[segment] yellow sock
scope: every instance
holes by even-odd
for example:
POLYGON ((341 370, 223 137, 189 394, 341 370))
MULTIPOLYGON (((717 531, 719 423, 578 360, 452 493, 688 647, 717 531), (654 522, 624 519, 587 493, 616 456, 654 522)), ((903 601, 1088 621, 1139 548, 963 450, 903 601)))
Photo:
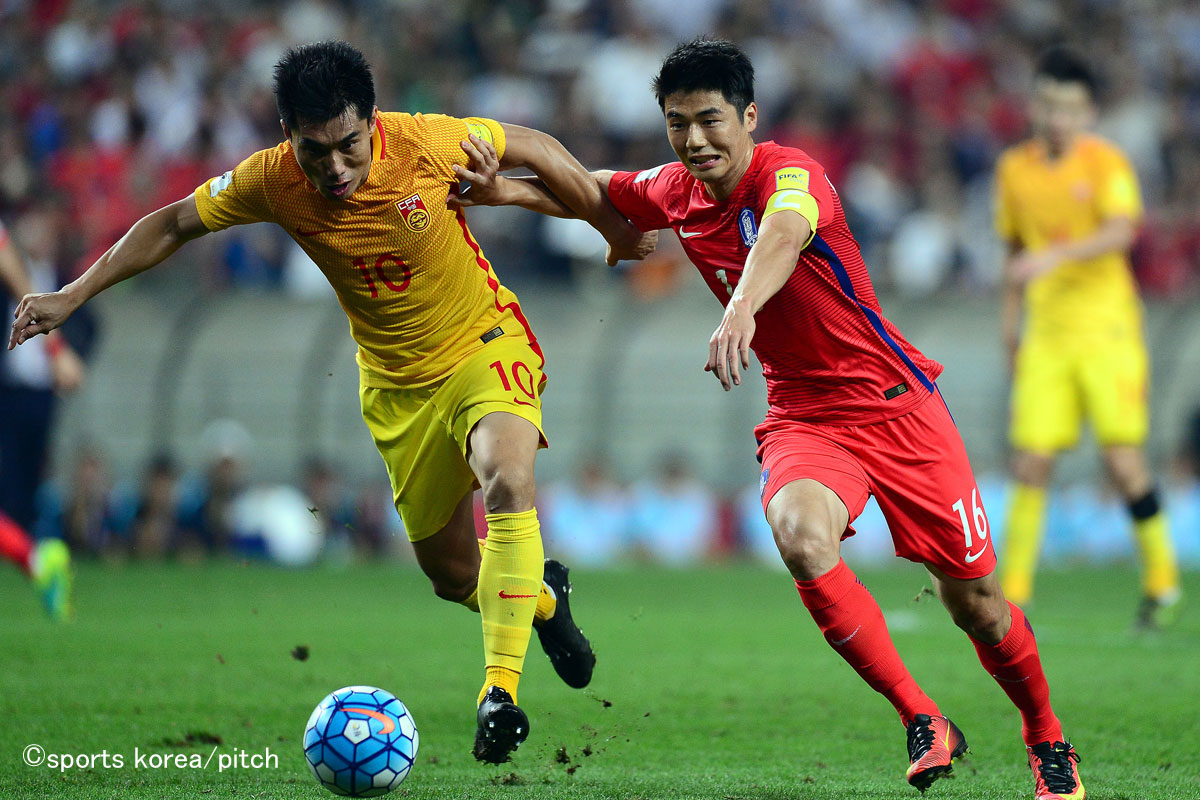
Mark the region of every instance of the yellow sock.
POLYGON ((1170 534, 1166 513, 1161 510, 1156 514, 1146 519, 1134 521, 1134 530, 1142 567, 1142 582, 1144 591, 1147 596, 1157 598, 1176 590, 1179 585, 1179 570, 1170 534))
POLYGON ((500 685, 515 697, 517 684, 523 665, 542 582, 544 553, 536 509, 525 512, 487 515, 488 533, 482 554, 477 593, 482 622, 487 680, 479 696, 491 685, 500 685))
POLYGON ((1003 545, 1004 555, 1001 571, 1001 586, 1008 599, 1018 605, 1026 604, 1033 596, 1034 577, 1041 544, 1047 501, 1046 489, 1017 483, 1013 488, 1008 510, 1007 530, 1003 545))
POLYGON ((513 703, 517 704, 517 690, 520 673, 505 667, 493 666, 487 666, 485 672, 485 679, 484 686, 479 695, 477 705, 482 702, 486 689, 492 686, 497 686, 509 693, 513 703))
MULTIPOLYGON (((550 588, 543 582, 538 596, 534 619, 535 623, 543 622, 553 616, 557 603, 557 599, 550 588)), ((477 612, 478 612, 477 591, 460 603, 477 612)), ((485 548, 485 539, 478 539, 481 556, 485 548)))

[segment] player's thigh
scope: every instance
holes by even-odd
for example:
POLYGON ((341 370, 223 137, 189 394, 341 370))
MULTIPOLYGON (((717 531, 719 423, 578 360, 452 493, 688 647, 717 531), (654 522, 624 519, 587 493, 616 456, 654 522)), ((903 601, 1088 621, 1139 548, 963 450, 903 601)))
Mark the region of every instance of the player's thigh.
POLYGON ((532 493, 534 458, 538 449, 547 445, 542 428, 541 393, 545 383, 540 357, 523 338, 505 337, 491 342, 456 367, 455 372, 435 393, 433 402, 461 453, 486 491, 494 480, 501 479, 510 485, 526 485, 532 493))
POLYGON ((1073 447, 1079 439, 1082 416, 1082 402, 1074 357, 1060 351, 1049 342, 1032 341, 1021 344, 1015 363, 1011 399, 1010 441, 1015 448, 1043 454, 1048 454, 1073 447))
POLYGON ((870 476, 873 492, 889 526, 897 555, 919 563, 932 564, 953 579, 975 579, 993 572, 996 562, 987 516, 962 439, 940 394, 935 394, 918 408, 898 418, 860 428, 863 444, 862 460, 870 476))
POLYGON ((416 542, 434 535, 446 526, 465 495, 475 488, 474 476, 450 429, 432 401, 432 391, 361 387, 360 400, 364 419, 387 469, 395 503, 410 541, 416 542))
POLYGON ((839 540, 855 534, 851 524, 864 508, 870 492, 866 474, 852 453, 836 441, 837 429, 832 428, 825 434, 819 426, 802 423, 766 423, 755 432, 760 441, 759 454, 763 467, 760 480, 762 506, 782 553, 799 540, 811 538, 818 542, 831 541, 835 546, 839 540))
POLYGON ((1147 437, 1149 420, 1148 401, 1148 356, 1141 340, 1131 337, 1106 343, 1087 353, 1080 362, 1080 381, 1088 418, 1099 444, 1103 447, 1126 445, 1140 446, 1147 437))

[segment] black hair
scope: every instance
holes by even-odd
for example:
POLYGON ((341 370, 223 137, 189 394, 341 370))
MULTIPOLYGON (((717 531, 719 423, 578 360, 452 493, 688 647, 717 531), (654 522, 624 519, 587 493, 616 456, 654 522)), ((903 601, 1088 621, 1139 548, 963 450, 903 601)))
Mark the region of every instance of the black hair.
POLYGON ((652 87, 661 108, 665 110, 665 97, 680 91, 717 91, 735 108, 740 118, 754 98, 754 68, 746 54, 732 42, 701 37, 679 45, 664 59, 659 73, 652 82, 652 87))
POLYGON ((1059 44, 1042 52, 1037 61, 1034 76, 1038 78, 1044 77, 1060 83, 1080 83, 1086 88, 1090 96, 1095 97, 1098 87, 1096 76, 1083 56, 1071 48, 1059 44))
POLYGON ((340 117, 352 108, 360 119, 368 119, 375 105, 375 91, 371 69, 362 53, 344 41, 326 41, 300 45, 289 49, 274 69, 274 91, 278 113, 285 126, 292 131, 301 120, 308 122, 323 122, 340 117))

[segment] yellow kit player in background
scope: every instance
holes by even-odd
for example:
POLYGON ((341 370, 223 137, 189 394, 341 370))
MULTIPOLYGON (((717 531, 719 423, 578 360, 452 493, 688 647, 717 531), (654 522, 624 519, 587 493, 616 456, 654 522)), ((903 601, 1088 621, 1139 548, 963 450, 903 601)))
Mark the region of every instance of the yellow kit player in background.
POLYGON ((1001 579, 1005 595, 1022 605, 1031 599, 1047 503, 1046 497, 1056 454, 1076 445, 1084 417, 1090 423, 1112 480, 1128 504, 1142 565, 1143 597, 1136 622, 1140 629, 1156 628, 1172 620, 1180 605, 1179 574, 1166 519, 1142 449, 1148 432, 1148 361, 1142 329, 1141 306, 1127 257, 1143 210, 1136 176, 1123 154, 1112 144, 1086 131, 1094 118, 1094 78, 1081 58, 1065 48, 1045 52, 1037 65, 1032 111, 1034 136, 1004 153, 998 165, 996 217, 999 235, 1008 245, 1003 325, 1013 371, 1011 436, 1015 485, 1010 504, 1001 579))
POLYGON ((482 616, 486 674, 477 704, 475 758, 499 764, 528 736, 529 721, 515 701, 532 625, 563 681, 578 688, 589 683, 595 660, 589 643, 570 617, 566 566, 544 559, 534 499, 534 456, 547 443, 541 429, 542 352, 515 295, 501 285, 467 226, 462 210, 446 206, 468 161, 463 143, 489 141, 508 165, 532 169, 566 205, 595 223, 610 241, 610 258, 639 257, 648 246, 639 232, 611 207, 592 178, 553 137, 486 119, 378 112, 371 71, 361 53, 342 41, 295 47, 275 67, 275 94, 286 142, 253 155, 186 198, 146 216, 75 282, 54 293, 26 295, 18 306, 9 347, 57 328, 75 309, 105 288, 157 264, 190 239, 237 224, 267 221, 281 225, 325 273, 347 315, 358 350, 362 414, 388 469, 396 504, 420 565, 439 597, 466 605, 482 616), (475 536, 471 493, 482 487, 489 531, 484 543, 475 536))

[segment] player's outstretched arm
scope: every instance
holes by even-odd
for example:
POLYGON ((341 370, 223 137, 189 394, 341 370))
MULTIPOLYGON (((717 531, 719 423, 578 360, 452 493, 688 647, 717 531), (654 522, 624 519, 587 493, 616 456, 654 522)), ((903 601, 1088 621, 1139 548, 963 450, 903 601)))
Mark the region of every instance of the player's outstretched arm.
MULTIPOLYGON (((468 184, 465 188, 452 194, 447 202, 449 207, 493 206, 516 205, 545 215, 578 220, 581 216, 555 195, 538 175, 512 178, 500 175, 500 160, 493 145, 472 135, 461 146, 471 160, 468 167, 453 165, 455 175, 468 184)), ((611 266, 622 260, 642 260, 657 248, 658 231, 640 232, 617 211, 607 197, 608 181, 614 173, 610 171, 587 172, 600 189, 603 201, 622 222, 637 232, 637 237, 608 242, 606 261, 611 266)))
POLYGON ((104 289, 160 263, 186 242, 209 232, 200 218, 193 195, 153 212, 140 220, 94 264, 79 278, 55 292, 25 295, 18 304, 8 346, 10 350, 35 335, 46 333, 59 327, 75 310, 104 289))
POLYGON ((727 305, 722 321, 710 339, 709 357, 704 369, 714 373, 726 391, 740 384, 740 370, 750 367, 749 351, 755 328, 754 316, 783 286, 796 268, 800 253, 811 238, 812 227, 806 218, 796 212, 782 211, 765 217, 760 228, 758 238, 750 252, 742 276, 727 305))
POLYGON ((518 206, 549 216, 572 219, 579 217, 553 194, 537 176, 513 178, 500 175, 499 160, 495 146, 471 133, 466 141, 460 144, 469 159, 469 166, 453 165, 452 169, 457 177, 468 185, 452 193, 446 202, 449 207, 498 206, 518 206))

